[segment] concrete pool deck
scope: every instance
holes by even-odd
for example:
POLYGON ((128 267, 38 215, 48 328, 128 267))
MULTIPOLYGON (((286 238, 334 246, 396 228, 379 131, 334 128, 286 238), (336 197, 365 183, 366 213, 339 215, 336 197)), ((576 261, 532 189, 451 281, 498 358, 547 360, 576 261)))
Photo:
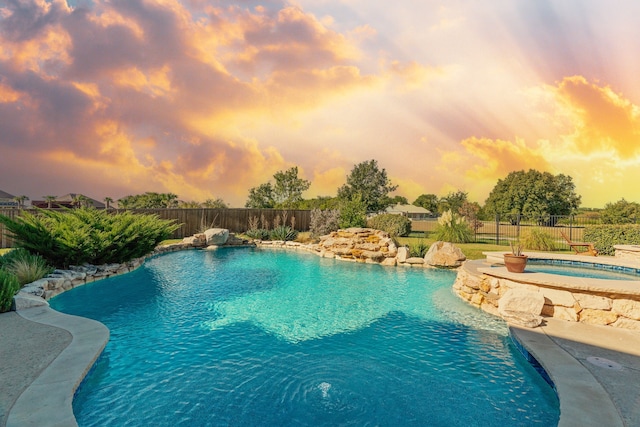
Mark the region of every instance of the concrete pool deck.
MULTIPOLYGON (((0 352, 2 362, 0 368, 0 426, 75 426, 71 403, 75 389, 107 342, 109 332, 103 325, 95 321, 59 313, 47 307, 38 307, 20 311, 0 314, 0 352)), ((542 365, 554 381, 560 400, 561 413, 559 426, 640 426, 640 360, 640 332, 550 319, 545 319, 543 326, 533 329, 510 326, 511 333, 542 365)))

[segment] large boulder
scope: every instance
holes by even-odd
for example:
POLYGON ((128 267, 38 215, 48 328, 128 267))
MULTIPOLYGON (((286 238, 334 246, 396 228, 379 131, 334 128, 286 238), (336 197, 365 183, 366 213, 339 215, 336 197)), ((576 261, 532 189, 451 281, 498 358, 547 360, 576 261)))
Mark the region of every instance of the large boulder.
POLYGON ((498 305, 498 313, 506 320, 512 323, 527 327, 537 327, 542 321, 541 313, 544 307, 545 299, 543 295, 539 292, 535 292, 519 288, 514 288, 507 291, 500 299, 498 305))
POLYGON ((225 229, 217 228, 213 228, 205 231, 204 234, 206 238, 206 246, 217 245, 225 245, 229 237, 229 230, 225 229))
POLYGON ((449 242, 435 241, 430 247, 424 258, 426 264, 436 267, 445 267, 449 268, 461 266, 466 259, 466 257, 459 248, 449 242))

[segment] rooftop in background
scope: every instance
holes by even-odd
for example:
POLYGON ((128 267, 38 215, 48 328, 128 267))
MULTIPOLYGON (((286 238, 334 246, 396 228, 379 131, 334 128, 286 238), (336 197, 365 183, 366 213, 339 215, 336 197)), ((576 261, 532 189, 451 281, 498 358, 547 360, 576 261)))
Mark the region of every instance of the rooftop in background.
MULTIPOLYGON (((65 195, 57 197, 50 203, 53 208, 65 207, 63 208, 70 208, 77 207, 78 199, 81 199, 80 203, 83 206, 93 207, 97 209, 105 209, 105 204, 99 201, 81 194, 74 193, 70 193, 65 195)), ((45 200, 33 200, 32 205, 39 208, 49 208, 49 202, 45 200)), ((115 208, 112 201, 109 208, 115 208)))
POLYGON ((386 213, 394 214, 398 214, 406 216, 410 219, 414 220, 419 219, 424 219, 428 218, 432 216, 430 211, 422 207, 417 206, 409 204, 397 204, 387 208, 386 213))
POLYGON ((14 201, 15 196, 0 190, 0 208, 12 207, 18 207, 19 203, 15 200, 14 201))

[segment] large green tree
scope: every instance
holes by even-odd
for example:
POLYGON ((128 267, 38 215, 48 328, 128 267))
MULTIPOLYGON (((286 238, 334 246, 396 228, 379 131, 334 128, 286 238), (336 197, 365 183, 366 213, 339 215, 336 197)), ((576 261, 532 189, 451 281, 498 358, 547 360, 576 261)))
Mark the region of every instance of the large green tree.
POLYGON ((280 171, 274 174, 274 178, 275 182, 273 190, 276 203, 276 207, 289 208, 297 208, 299 204, 303 199, 301 194, 305 191, 308 190, 311 184, 310 181, 298 177, 298 167, 296 166, 284 171, 280 171))
POLYGON ((498 181, 485 203, 485 211, 487 215, 500 215, 513 216, 518 215, 535 218, 550 215, 569 215, 580 206, 581 197, 575 193, 575 186, 571 177, 563 174, 553 175, 547 172, 541 172, 531 169, 527 171, 517 171, 509 173, 507 177, 498 181))
POLYGON ((438 202, 437 209, 439 213, 443 213, 449 210, 453 212, 459 212, 462 207, 467 201, 468 193, 460 190, 455 191, 457 192, 450 192, 445 196, 441 198, 438 202))
POLYGON ((345 201, 353 201, 358 200, 365 205, 368 212, 378 212, 383 210, 392 203, 392 199, 387 195, 396 190, 398 186, 392 184, 388 177, 385 169, 380 169, 376 160, 369 160, 355 165, 351 172, 347 177, 346 184, 338 189, 338 198, 345 201))
POLYGON ((270 183, 265 183, 256 187, 250 188, 248 198, 244 206, 248 208, 261 209, 267 209, 275 207, 275 203, 273 187, 270 183))
POLYGON ((604 208, 600 213, 600 217, 603 224, 617 224, 636 223, 640 218, 640 204, 636 202, 627 202, 624 198, 614 203, 607 203, 604 208))
POLYGON ((433 214, 437 213, 439 199, 437 195, 433 194, 422 194, 415 200, 411 203, 416 206, 422 207, 428 210, 433 214))
POLYGON ((276 183, 268 182, 250 189, 248 198, 245 204, 246 208, 285 208, 290 209, 299 207, 303 200, 302 193, 310 187, 311 183, 307 180, 298 177, 298 167, 293 167, 287 170, 276 172, 273 177, 276 183))

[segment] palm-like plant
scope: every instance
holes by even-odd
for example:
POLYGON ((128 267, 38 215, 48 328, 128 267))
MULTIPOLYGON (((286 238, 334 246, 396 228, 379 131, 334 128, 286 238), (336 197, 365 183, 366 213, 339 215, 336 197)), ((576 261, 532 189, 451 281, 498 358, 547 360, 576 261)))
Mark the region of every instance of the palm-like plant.
POLYGON ((20 195, 22 196, 18 196, 14 197, 14 200, 18 202, 20 210, 24 208, 24 202, 30 198, 25 195, 20 195))
POLYGON ((56 200, 56 196, 53 196, 49 195, 47 196, 43 196, 47 204, 48 209, 51 209, 52 207, 53 202, 56 200))
POLYGON ((105 204, 105 208, 107 211, 110 207, 110 202, 111 204, 114 200, 113 199, 109 197, 105 197, 104 200, 105 204))

